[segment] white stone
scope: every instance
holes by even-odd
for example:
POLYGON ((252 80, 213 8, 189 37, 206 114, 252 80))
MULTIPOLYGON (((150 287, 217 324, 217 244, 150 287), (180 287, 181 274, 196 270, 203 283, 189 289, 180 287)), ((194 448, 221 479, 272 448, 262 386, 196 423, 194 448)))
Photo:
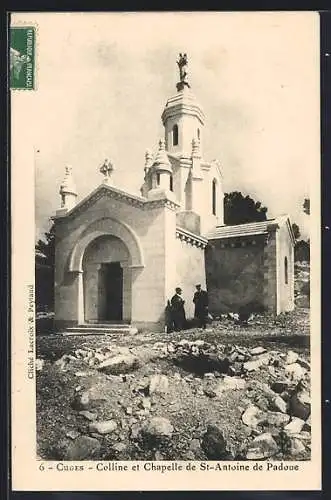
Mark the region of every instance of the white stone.
POLYGON ((174 428, 168 419, 161 417, 154 417, 143 427, 143 434, 148 437, 161 438, 165 437, 169 438, 172 436, 174 428))
POLYGON ((69 355, 64 354, 63 356, 54 362, 54 365, 60 367, 61 370, 64 370, 70 361, 70 359, 69 355))
POLYGON ((257 370, 259 368, 264 365, 267 365, 269 362, 269 354, 262 354, 262 355, 253 360, 245 362, 243 365, 244 370, 248 371, 248 372, 257 370))
POLYGON ((243 423, 249 427, 255 428, 259 425, 261 417, 263 413, 260 409, 253 405, 250 405, 245 411, 242 416, 242 419, 243 423))
POLYGON ((90 421, 93 421, 97 419, 97 414, 89 411, 87 410, 81 410, 80 412, 79 410, 79 415, 83 416, 85 418, 90 421))
POLYGON ((112 449, 116 452, 120 453, 125 451, 127 447, 125 443, 118 442, 120 443, 114 443, 116 444, 112 445, 112 449))
POLYGON ((305 423, 305 421, 297 417, 293 417, 291 421, 284 427, 284 430, 290 434, 295 434, 300 433, 305 423))
POLYGON ((271 405, 274 410, 279 411, 283 413, 286 413, 287 411, 287 403, 280 397, 282 396, 277 396, 271 401, 271 405))
POLYGON ((277 427, 282 427, 288 423, 290 419, 290 416, 284 413, 278 412, 273 412, 267 411, 260 419, 261 423, 266 421, 269 425, 277 427))
POLYGON ((80 372, 76 372, 75 375, 75 376, 80 377, 85 377, 93 374, 93 372, 92 371, 88 372, 90 371, 78 371, 80 372))
POLYGON ((99 362, 103 362, 106 358, 107 360, 108 356, 104 354, 97 352, 94 354, 95 360, 96 358, 99 362))
POLYGON ((255 438, 249 445, 247 450, 246 457, 249 460, 258 460, 272 457, 278 452, 278 448, 277 444, 270 433, 263 433, 255 438))
POLYGON ((164 348, 166 344, 163 342, 157 342, 153 344, 153 348, 156 349, 160 349, 164 348))
POLYGON ((260 346, 258 347, 256 347, 249 350, 250 354, 253 355, 258 355, 262 354, 266 352, 266 349, 260 346))
POLYGON ((74 430, 70 430, 66 433, 66 437, 71 438, 69 439, 75 440, 76 438, 80 436, 80 432, 74 430))
POLYGON ((142 408, 146 410, 150 410, 151 408, 151 400, 148 398, 144 398, 140 401, 139 406, 142 408))
POLYGON ((290 350, 290 352, 289 350, 286 356, 285 363, 285 364, 289 365, 295 363, 298 359, 299 356, 298 353, 295 352, 290 350))
POLYGON ((309 371, 310 371, 311 366, 309 362, 304 359, 300 357, 297 359, 297 363, 301 365, 304 368, 309 371))
POLYGON ((149 385, 149 393, 150 395, 155 394, 163 394, 168 392, 169 386, 169 381, 167 377, 168 376, 156 374, 151 377, 149 385))
POLYGON ((190 343, 187 339, 183 339, 179 341, 178 344, 180 346, 185 346, 190 345, 190 343))
POLYGON ((35 363, 36 371, 42 371, 42 370, 44 366, 45 361, 43 359, 37 358, 35 363))
POLYGON ((216 388, 216 392, 218 393, 222 393, 223 391, 232 390, 240 390, 244 389, 246 385, 246 381, 244 379, 233 377, 225 376, 218 384, 216 388))
POLYGON ((117 425, 116 421, 112 420, 105 420, 107 421, 92 422, 89 426, 90 433, 91 432, 95 432, 99 434, 108 434, 116 430, 117 429, 117 425))
POLYGON ((104 372, 108 374, 116 374, 125 373, 134 369, 138 368, 140 363, 137 357, 131 354, 121 354, 108 359, 107 359, 98 366, 98 370, 104 372))
POLYGON ((311 441, 311 433, 307 431, 301 431, 301 432, 297 434, 293 434, 293 437, 295 437, 303 441, 311 441))
POLYGON ((205 341, 203 340, 196 340, 194 343, 194 345, 198 346, 196 347, 201 347, 205 345, 205 341))
POLYGON ((286 375, 290 377, 290 379, 294 381, 298 381, 302 379, 305 375, 306 371, 300 364, 296 363, 291 363, 293 364, 289 364, 285 365, 285 371, 286 375))

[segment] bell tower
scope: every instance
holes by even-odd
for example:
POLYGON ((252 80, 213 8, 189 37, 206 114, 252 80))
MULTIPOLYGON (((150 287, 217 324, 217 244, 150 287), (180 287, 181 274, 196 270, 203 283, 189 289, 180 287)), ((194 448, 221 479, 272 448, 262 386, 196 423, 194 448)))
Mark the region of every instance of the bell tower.
POLYGON ((200 105, 197 101, 191 89, 188 79, 188 62, 186 54, 180 54, 177 63, 179 70, 179 80, 176 85, 177 93, 173 96, 169 98, 162 114, 162 120, 165 130, 165 146, 168 153, 183 157, 191 157, 192 141, 196 140, 200 142, 200 148, 202 145, 204 123, 205 119, 203 111, 200 105))
POLYGON ((158 199, 162 196, 174 200, 178 206, 176 217, 178 226, 196 234, 204 234, 217 224, 223 224, 223 200, 222 177, 220 166, 216 161, 209 162, 204 159, 203 146, 205 118, 204 113, 191 88, 188 75, 188 63, 187 54, 180 53, 177 62, 179 73, 179 79, 176 85, 176 93, 168 99, 161 115, 164 128, 164 140, 160 141, 157 154, 148 151, 145 158, 144 182, 141 188, 142 195, 148 199, 158 199))

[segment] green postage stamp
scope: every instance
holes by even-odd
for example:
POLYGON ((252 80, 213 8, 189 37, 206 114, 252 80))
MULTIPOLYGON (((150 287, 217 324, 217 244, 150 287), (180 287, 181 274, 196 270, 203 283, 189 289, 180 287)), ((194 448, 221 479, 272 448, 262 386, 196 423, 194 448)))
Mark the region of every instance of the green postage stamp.
POLYGON ((10 27, 10 88, 13 89, 34 90, 35 86, 35 43, 36 39, 35 32, 35 27, 31 26, 26 26, 22 27, 10 27))

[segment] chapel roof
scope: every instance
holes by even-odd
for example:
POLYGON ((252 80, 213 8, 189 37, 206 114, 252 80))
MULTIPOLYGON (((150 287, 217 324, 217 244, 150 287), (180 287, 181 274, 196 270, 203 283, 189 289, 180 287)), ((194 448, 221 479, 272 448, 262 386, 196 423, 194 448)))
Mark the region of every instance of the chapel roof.
POLYGON ((282 216, 264 221, 234 225, 230 225, 218 226, 208 233, 207 233, 206 237, 210 240, 230 238, 248 236, 267 234, 278 227, 282 226, 286 224, 288 228, 292 242, 294 243, 294 238, 289 218, 287 215, 282 215, 282 216))

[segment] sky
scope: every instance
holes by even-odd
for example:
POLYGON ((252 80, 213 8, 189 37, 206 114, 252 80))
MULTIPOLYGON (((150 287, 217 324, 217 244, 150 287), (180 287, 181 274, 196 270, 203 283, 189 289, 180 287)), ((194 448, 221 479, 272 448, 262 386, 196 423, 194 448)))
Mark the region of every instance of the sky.
POLYGON ((163 136, 161 115, 168 98, 175 94, 178 71, 176 63, 179 52, 187 52, 191 87, 206 114, 203 156, 205 160, 220 159, 224 181, 224 192, 238 190, 267 205, 269 218, 288 212, 292 221, 298 223, 304 235, 309 235, 309 218, 302 210, 303 199, 311 195, 313 174, 319 169, 319 47, 318 17, 315 13, 43 13, 15 14, 13 22, 32 20, 37 24, 37 90, 15 94, 12 98, 16 109, 22 108, 29 116, 31 147, 39 151, 35 156, 36 233, 38 238, 49 226, 49 219, 60 206, 59 188, 67 165, 72 166, 79 197, 83 198, 103 181, 99 169, 105 158, 110 158, 115 167, 114 184, 137 195, 143 180, 145 149, 157 150, 158 139, 163 136))

